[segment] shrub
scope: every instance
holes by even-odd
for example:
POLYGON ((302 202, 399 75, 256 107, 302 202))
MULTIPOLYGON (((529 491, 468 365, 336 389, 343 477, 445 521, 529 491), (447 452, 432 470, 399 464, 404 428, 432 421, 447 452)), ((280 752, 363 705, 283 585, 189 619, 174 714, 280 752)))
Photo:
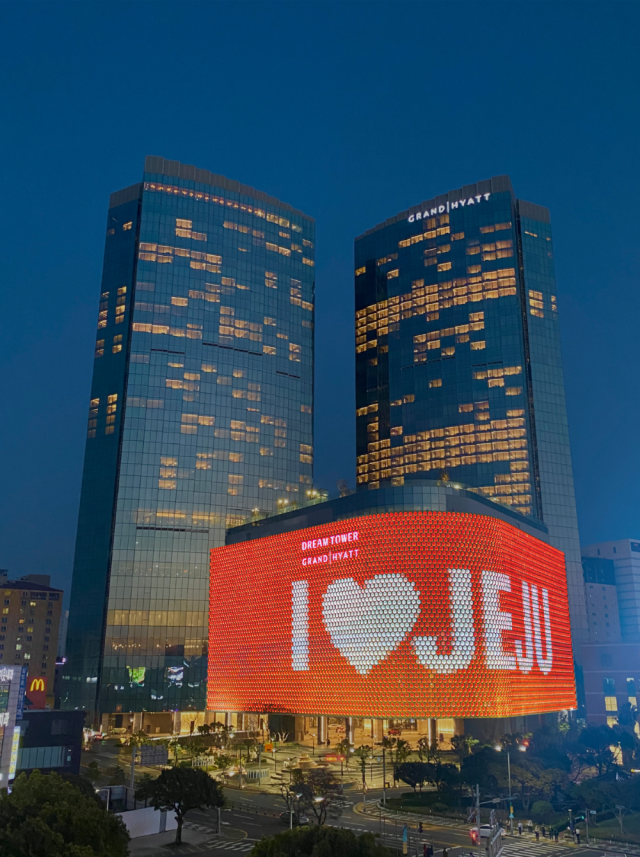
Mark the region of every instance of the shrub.
POLYGON ((531 808, 530 813, 532 820, 537 823, 547 823, 551 821, 555 815, 555 812, 551 803, 545 800, 540 800, 534 802, 531 808))

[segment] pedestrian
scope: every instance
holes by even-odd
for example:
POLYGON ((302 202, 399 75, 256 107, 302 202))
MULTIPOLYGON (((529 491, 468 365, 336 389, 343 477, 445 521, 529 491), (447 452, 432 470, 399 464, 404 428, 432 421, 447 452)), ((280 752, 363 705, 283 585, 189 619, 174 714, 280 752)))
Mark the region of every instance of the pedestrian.
POLYGON ((575 832, 577 843, 578 844, 580 844, 580 831, 577 827, 575 832))
POLYGON ((429 857, 428 852, 427 844, 425 843, 423 843, 423 857, 429 857))
POLYGON ((546 829, 544 825, 543 824, 541 830, 543 839, 546 838, 546 829))
POLYGON ((443 848, 442 857, 449 857, 448 851, 447 848, 443 848))
POLYGON ((538 827, 536 825, 535 832, 535 837, 537 842, 539 842, 540 835, 540 831, 538 827))
POLYGON ((331 745, 330 738, 327 738, 326 745, 329 746, 331 745))
POLYGON ((518 833, 521 837, 522 834, 523 828, 522 822, 519 822, 518 825, 518 833))
POLYGON ((559 840, 559 832, 556 828, 554 839, 555 839, 555 843, 557 844, 559 840))

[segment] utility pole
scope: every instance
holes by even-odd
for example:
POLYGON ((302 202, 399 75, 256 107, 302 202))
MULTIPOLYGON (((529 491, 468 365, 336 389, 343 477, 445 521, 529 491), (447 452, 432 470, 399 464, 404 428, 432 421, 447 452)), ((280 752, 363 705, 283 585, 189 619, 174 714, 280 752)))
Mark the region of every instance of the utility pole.
MULTIPOLYGON (((132 751, 132 756, 130 774, 130 789, 134 790, 135 786, 135 782, 134 775, 135 771, 135 767, 136 747, 133 743, 131 747, 132 751)), ((135 803, 135 796, 134 801, 135 803)))
POLYGON ((513 815, 512 799, 511 782, 510 754, 511 752, 507 751, 508 769, 508 776, 509 798, 509 810, 510 832, 513 836, 513 824, 514 820, 513 815))
POLYGON ((589 844, 590 840, 589 839, 589 811, 588 806, 585 811, 585 815, 586 833, 587 844, 589 844))
POLYGON ((477 839, 477 843, 478 849, 480 852, 481 845, 481 841, 480 806, 480 802, 479 783, 476 786, 476 817, 477 839))
POLYGON ((383 745, 382 751, 383 755, 383 804, 386 809, 386 749, 383 745))

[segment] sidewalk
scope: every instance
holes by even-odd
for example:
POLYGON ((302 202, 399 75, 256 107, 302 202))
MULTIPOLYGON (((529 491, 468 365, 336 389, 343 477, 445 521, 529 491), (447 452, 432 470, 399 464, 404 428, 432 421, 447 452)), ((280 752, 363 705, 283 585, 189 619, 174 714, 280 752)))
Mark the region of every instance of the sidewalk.
MULTIPOLYGON (((183 827, 182 836, 182 846, 202 846, 214 839, 223 838, 229 842, 238 842, 246 838, 246 833, 236 828, 224 826, 221 837, 212 829, 205 828, 201 825, 191 823, 186 821, 183 827)), ((153 855, 167 855, 171 850, 167 847, 175 843, 175 829, 162 833, 139 837, 131 840, 129 846, 130 857, 153 857, 153 855)))

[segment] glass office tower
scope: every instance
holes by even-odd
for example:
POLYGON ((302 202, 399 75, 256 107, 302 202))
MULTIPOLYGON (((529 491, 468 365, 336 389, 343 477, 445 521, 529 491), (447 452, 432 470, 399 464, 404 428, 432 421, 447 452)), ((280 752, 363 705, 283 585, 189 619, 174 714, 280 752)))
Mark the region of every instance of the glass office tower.
POLYGON ((403 212, 366 232, 355 242, 357 481, 360 488, 405 484, 417 479, 459 483, 528 517, 542 520, 548 527, 551 543, 565 552, 574 641, 586 640, 587 625, 566 410, 549 209, 516 199, 509 177, 501 176, 450 192, 403 212))
POLYGON ((313 459, 314 221, 285 203, 222 176, 157 157, 147 157, 142 182, 112 195, 109 209, 69 621, 63 705, 99 713, 205 710, 209 550, 224 543, 226 528, 261 512, 272 512, 300 498, 311 487, 313 459))

